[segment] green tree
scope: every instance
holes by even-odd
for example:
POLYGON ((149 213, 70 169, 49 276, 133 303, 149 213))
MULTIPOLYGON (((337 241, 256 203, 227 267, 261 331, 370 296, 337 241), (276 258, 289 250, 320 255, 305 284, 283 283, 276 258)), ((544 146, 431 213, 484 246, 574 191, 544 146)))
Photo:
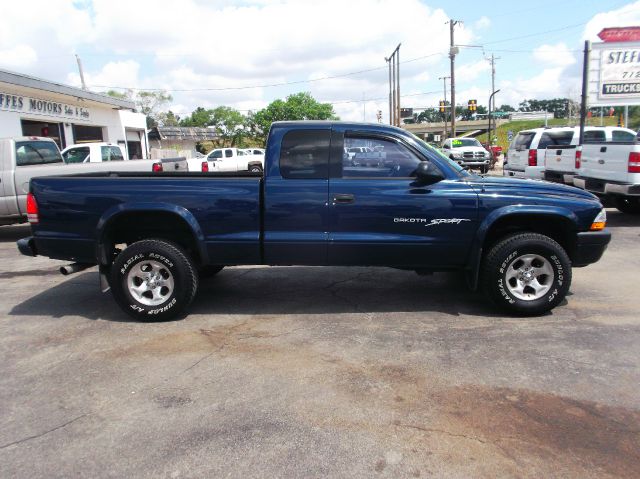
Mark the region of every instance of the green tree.
POLYGON ((509 112, 515 112, 516 110, 515 108, 510 105, 506 104, 502 104, 498 109, 498 111, 509 112))
POLYGON ((243 139, 247 134, 247 118, 237 110, 226 106, 221 106, 209 111, 211 120, 210 126, 213 126, 222 143, 223 146, 236 146, 241 144, 243 139))
POLYGON ((162 126, 179 126, 180 124, 180 117, 176 115, 170 110, 165 114, 160 113, 162 126))
POLYGON ((149 128, 162 125, 166 115, 164 111, 165 106, 173 100, 173 97, 165 91, 149 91, 139 90, 133 98, 138 110, 147 116, 147 127, 149 128))
POLYGON ((203 108, 198 106, 190 115, 182 119, 180 123, 181 126, 190 127, 206 127, 212 125, 211 114, 212 110, 203 108))
POLYGON ((279 99, 272 102, 265 108, 259 111, 254 114, 250 115, 248 124, 253 136, 264 141, 272 123, 276 121, 317 120, 338 120, 331 104, 318 102, 307 92, 301 92, 299 93, 290 95, 284 100, 279 99))

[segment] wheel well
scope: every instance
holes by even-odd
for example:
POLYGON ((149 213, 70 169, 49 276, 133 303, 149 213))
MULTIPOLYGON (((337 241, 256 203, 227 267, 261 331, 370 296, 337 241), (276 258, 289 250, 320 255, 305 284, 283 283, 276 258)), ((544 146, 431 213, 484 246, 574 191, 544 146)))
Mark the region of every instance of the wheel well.
POLYGON ((129 212, 120 214, 116 218, 109 222, 102 235, 100 258, 101 263, 110 264, 116 252, 116 245, 124 244, 130 245, 139 240, 155 238, 168 240, 182 247, 197 264, 202 262, 198 248, 198 243, 192 229, 186 221, 176 214, 167 212, 129 212))
POLYGON ((575 237, 573 225, 568 219, 557 216, 525 215, 518 215, 516 216, 508 216, 497 220, 490 228, 484 240, 483 249, 486 254, 498 241, 508 235, 523 232, 532 232, 542 234, 551 238, 561 245, 571 259, 575 248, 575 237))

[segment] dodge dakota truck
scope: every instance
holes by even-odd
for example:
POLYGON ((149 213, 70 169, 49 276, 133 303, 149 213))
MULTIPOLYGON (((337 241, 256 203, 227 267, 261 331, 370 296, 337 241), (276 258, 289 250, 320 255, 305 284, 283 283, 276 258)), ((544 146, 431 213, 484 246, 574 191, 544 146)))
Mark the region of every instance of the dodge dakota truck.
POLYGON ((604 209, 595 195, 573 187, 537 181, 478 176, 467 171, 413 135, 398 128, 377 124, 305 121, 273 123, 268 137, 264 175, 246 173, 192 172, 139 173, 121 172, 33 178, 27 205, 33 236, 17 241, 23 255, 41 255, 75 262, 62 270, 68 273, 98 264, 103 291, 110 289, 121 309, 141 320, 166 319, 185 314, 196 293, 200 276, 215 274, 227 265, 300 265, 381 266, 426 272, 459 270, 465 273, 471 290, 481 287, 486 297, 516 315, 539 315, 550 310, 563 301, 571 285, 572 269, 599 261, 610 239, 604 209), (376 163, 354 163, 347 153, 351 148, 366 147, 380 154, 376 163))

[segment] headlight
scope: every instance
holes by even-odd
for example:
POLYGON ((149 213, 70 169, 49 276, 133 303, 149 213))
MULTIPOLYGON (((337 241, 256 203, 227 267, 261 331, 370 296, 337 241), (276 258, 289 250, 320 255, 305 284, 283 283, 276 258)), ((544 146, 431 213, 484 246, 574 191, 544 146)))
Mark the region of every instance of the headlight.
POLYGON ((605 209, 603 208, 598 214, 595 219, 594 219, 590 228, 591 231, 597 231, 602 230, 605 228, 607 219, 605 209))

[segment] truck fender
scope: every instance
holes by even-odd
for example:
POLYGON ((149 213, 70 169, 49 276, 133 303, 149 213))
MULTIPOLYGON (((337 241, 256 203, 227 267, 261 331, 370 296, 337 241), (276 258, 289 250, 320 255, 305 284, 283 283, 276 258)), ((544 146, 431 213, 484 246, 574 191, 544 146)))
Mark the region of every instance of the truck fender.
POLYGON ((97 224, 96 230, 97 246, 97 257, 99 264, 109 264, 109 259, 104 248, 105 237, 105 233, 111 224, 123 214, 134 212, 161 212, 173 214, 182 219, 189 226, 195 237, 199 255, 205 265, 208 261, 208 256, 205 244, 204 234, 198 222, 191 212, 185 208, 177 205, 166 203, 159 203, 155 202, 151 203, 137 202, 139 203, 124 203, 115 205, 104 212, 97 224))
POLYGON ((494 210, 486 216, 477 229, 471 249, 471 253, 467 265, 467 283, 471 290, 475 291, 478 286, 480 268, 484 252, 483 245, 487 235, 493 225, 499 220, 506 218, 516 218, 519 216, 538 215, 544 217, 560 217, 569 221, 573 224, 578 224, 578 218, 571 210, 561 207, 545 205, 509 205, 494 210))

